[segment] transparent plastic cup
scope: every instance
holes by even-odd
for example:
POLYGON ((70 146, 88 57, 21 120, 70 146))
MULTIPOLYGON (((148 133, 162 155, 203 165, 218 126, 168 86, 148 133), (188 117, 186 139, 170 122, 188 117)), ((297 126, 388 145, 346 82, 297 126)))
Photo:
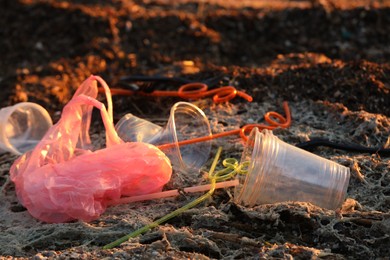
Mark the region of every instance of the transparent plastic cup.
POLYGON ((15 105, 0 109, 0 153, 9 152, 18 155, 20 155, 34 148, 52 125, 52 120, 48 112, 41 106, 37 104, 29 102, 23 102, 15 105))
POLYGON ((241 162, 249 161, 250 163, 247 174, 238 176, 240 184, 235 189, 235 201, 246 206, 251 206, 270 203, 292 201, 309 202, 318 206, 329 209, 336 209, 341 206, 345 199, 350 177, 350 170, 346 167, 286 143, 274 136, 270 130, 264 130, 261 132, 255 127, 251 132, 245 149, 242 155, 241 162))
POLYGON ((211 136, 211 130, 209 122, 203 111, 193 104, 186 102, 177 102, 171 109, 169 118, 166 126, 162 127, 143 119, 137 117, 131 114, 127 114, 119 120, 115 127, 118 134, 121 139, 127 142, 146 142, 157 146, 161 145, 172 144, 172 145, 161 148, 164 153, 168 156, 175 170, 183 172, 199 172, 200 169, 209 158, 211 146, 211 141, 200 142, 191 144, 179 145, 179 142, 195 138, 207 136, 211 136))

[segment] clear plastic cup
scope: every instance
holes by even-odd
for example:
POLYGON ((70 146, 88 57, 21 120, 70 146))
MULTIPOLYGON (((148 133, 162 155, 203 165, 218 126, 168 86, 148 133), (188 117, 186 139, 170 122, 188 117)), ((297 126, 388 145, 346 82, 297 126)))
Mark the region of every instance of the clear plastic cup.
POLYGON ((179 102, 172 106, 167 124, 164 128, 149 121, 137 117, 131 114, 127 114, 119 120, 115 127, 118 134, 121 139, 127 142, 131 141, 144 142, 159 146, 161 145, 172 144, 172 145, 161 148, 164 153, 168 156, 175 170, 183 172, 198 173, 200 169, 209 158, 211 146, 211 141, 201 142, 183 145, 179 145, 180 142, 200 137, 211 136, 211 130, 209 122, 203 111, 193 104, 186 102, 179 102))
POLYGON ((350 177, 350 170, 346 167, 284 142, 279 139, 268 130, 264 130, 261 132, 255 127, 251 133, 248 140, 247 145, 242 155, 241 162, 249 161, 250 163, 247 174, 238 176, 240 184, 235 189, 235 201, 246 206, 251 206, 270 203, 292 201, 309 202, 318 206, 329 209, 335 209, 341 206, 345 199, 350 177))
POLYGON ((29 102, 23 102, 15 105, 0 109, 0 152, 10 152, 17 155, 20 155, 34 148, 52 125, 52 120, 48 112, 41 106, 37 104, 29 102))

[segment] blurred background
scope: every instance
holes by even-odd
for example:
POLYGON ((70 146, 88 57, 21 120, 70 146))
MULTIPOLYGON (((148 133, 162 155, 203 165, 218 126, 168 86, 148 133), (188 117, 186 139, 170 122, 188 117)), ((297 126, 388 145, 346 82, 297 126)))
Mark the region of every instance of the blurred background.
POLYGON ((76 0, 72 1, 48 0, 2 0, 0 12, 0 86, 3 92, 0 98, 0 104, 7 105, 22 101, 33 101, 45 106, 53 113, 58 110, 68 101, 79 84, 91 74, 100 75, 113 87, 123 75, 146 75, 183 76, 194 79, 203 79, 211 76, 223 74, 229 78, 228 83, 247 90, 256 88, 255 99, 262 102, 264 88, 272 88, 276 98, 293 100, 298 98, 323 99, 340 102, 352 109, 365 109, 371 112, 390 115, 389 102, 390 16, 390 0, 340 0, 277 0, 273 1, 257 0, 236 1, 232 0, 109 0, 76 0))

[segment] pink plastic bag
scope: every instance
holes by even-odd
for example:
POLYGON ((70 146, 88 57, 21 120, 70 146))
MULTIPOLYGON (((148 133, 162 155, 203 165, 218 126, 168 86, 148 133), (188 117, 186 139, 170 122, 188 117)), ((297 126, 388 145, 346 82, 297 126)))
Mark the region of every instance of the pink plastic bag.
POLYGON ((119 199, 122 195, 132 196, 161 191, 163 186, 169 181, 172 171, 169 159, 156 147, 150 144, 133 142, 125 143, 118 136, 114 128, 111 95, 108 87, 104 80, 97 76, 91 76, 81 85, 70 102, 64 107, 61 118, 46 134, 38 145, 31 151, 18 158, 11 167, 10 174, 12 180, 15 184, 17 195, 21 203, 27 208, 31 215, 40 220, 52 223, 64 222, 75 220, 91 221, 97 218, 104 212, 109 201, 119 199), (95 151, 91 151, 91 141, 89 137, 89 130, 93 106, 99 109, 105 126, 107 148, 95 151), (97 94, 97 81, 106 89, 108 112, 102 103, 96 100, 97 94))

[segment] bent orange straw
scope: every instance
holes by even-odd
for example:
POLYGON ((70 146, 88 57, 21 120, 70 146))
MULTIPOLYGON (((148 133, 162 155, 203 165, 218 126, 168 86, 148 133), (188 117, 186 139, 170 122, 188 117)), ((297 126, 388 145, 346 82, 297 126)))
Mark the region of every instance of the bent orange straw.
MULTIPOLYGON (((229 101, 237 96, 239 96, 243 98, 249 102, 253 102, 253 97, 244 92, 238 90, 232 86, 226 86, 210 90, 208 90, 208 86, 203 83, 190 83, 181 86, 177 91, 166 91, 156 90, 150 93, 139 91, 135 91, 119 88, 112 88, 111 91, 112 95, 121 95, 128 96, 137 95, 157 97, 179 97, 185 99, 200 99, 209 96, 213 96, 213 103, 220 103, 229 101)), ((99 88, 99 92, 104 91, 99 88)))
MULTIPOLYGON (((266 129, 271 130, 279 127, 282 128, 288 128, 291 124, 291 115, 289 107, 287 101, 283 102, 283 106, 285 113, 285 117, 278 113, 273 111, 267 112, 264 117, 265 121, 269 124, 248 124, 238 129, 224 132, 207 136, 191 139, 186 140, 178 142, 178 145, 186 145, 201 142, 212 140, 218 138, 239 134, 242 139, 246 142, 248 138, 245 133, 249 133, 252 129, 256 127, 260 130, 266 129)), ((162 150, 176 146, 174 143, 170 143, 156 146, 162 150)))

